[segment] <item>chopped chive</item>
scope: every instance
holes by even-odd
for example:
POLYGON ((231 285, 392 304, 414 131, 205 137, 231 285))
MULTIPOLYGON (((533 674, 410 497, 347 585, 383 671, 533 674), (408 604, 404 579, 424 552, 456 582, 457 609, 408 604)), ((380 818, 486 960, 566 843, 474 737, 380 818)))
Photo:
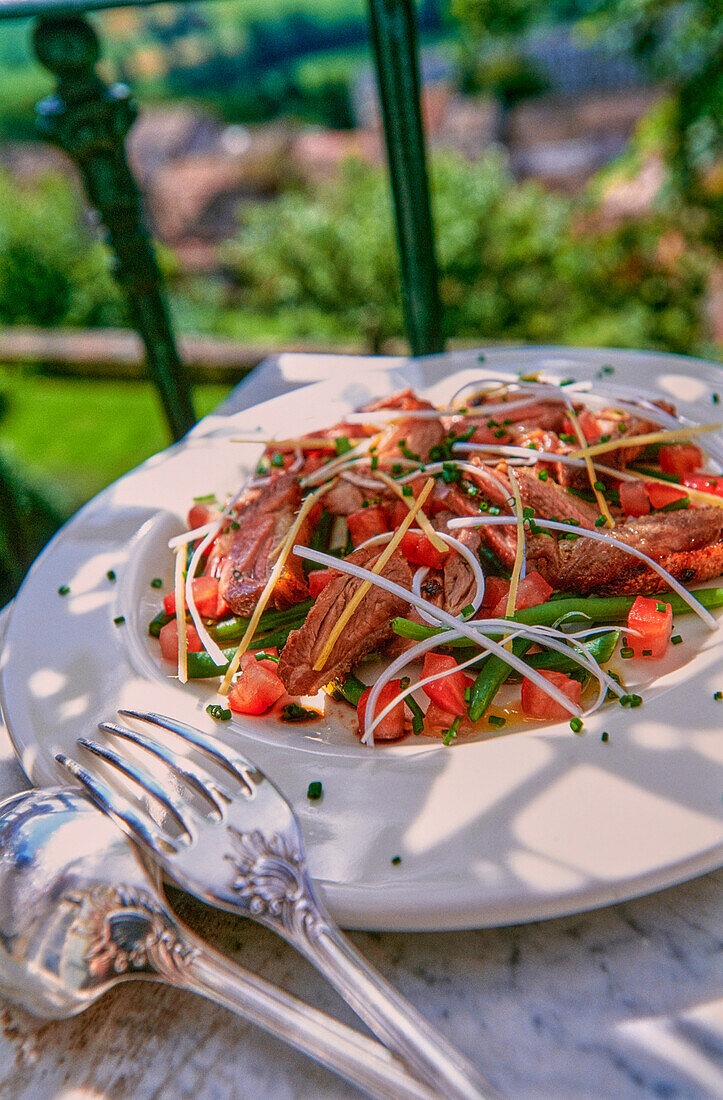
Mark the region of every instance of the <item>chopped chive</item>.
POLYGON ((413 490, 411 485, 404 485, 401 490, 404 497, 413 497, 413 490))
POLYGON ((629 698, 630 700, 630 705, 633 709, 642 705, 643 700, 641 696, 636 694, 631 694, 629 698))
POLYGON ((720 402, 720 395, 717 393, 713 393, 711 398, 713 404, 719 404, 720 402))
POLYGON ((334 443, 337 456, 341 456, 353 449, 352 445, 347 436, 343 435, 335 439, 334 443))
POLYGON ((606 522, 605 515, 599 514, 595 521, 595 526, 600 527, 604 526, 606 522))
POLYGON ((504 717, 495 715, 490 715, 487 720, 489 724, 499 727, 504 726, 506 721, 504 717))
POLYGON ((280 658, 274 654, 271 653, 264 650, 261 650, 254 653, 256 661, 269 660, 275 663, 279 663, 280 658))
POLYGON ((606 485, 598 480, 593 483, 593 487, 596 491, 601 492, 606 492, 606 485))
POLYGON ((209 704, 205 709, 210 716, 216 720, 227 721, 231 719, 232 715, 231 711, 222 707, 217 704, 209 704))
POLYGON ((323 793, 322 781, 313 781, 309 783, 307 790, 307 799, 314 801, 320 800, 323 793))
POLYGON ((713 697, 715 701, 721 701, 723 698, 723 692, 719 691, 715 692, 713 697))
POLYGON ((270 462, 272 466, 278 468, 284 466, 284 460, 283 455, 279 452, 275 452, 272 456, 270 462))
POLYGON ((216 500, 216 496, 213 492, 205 495, 195 496, 192 498, 195 503, 211 503, 216 500))
POLYGON ((119 615, 113 619, 113 623, 118 626, 124 624, 126 620, 124 615, 119 615))
POLYGON ((544 482, 548 480, 548 471, 543 469, 539 471, 537 476, 539 480, 544 482))
POLYGON ((494 505, 488 507, 488 511, 491 516, 500 516, 500 508, 494 505))
POLYGON ((398 477, 403 473, 404 467, 399 463, 394 463, 391 468, 391 472, 393 477, 398 477))
POLYGON ((402 856, 396 855, 392 857, 390 861, 392 865, 399 865, 402 861, 401 857, 402 856))
POLYGON ((523 507, 522 514, 524 518, 529 519, 534 516, 534 510, 531 506, 523 507))
POLYGON ((445 735, 443 739, 443 745, 450 746, 457 735, 457 731, 461 722, 461 716, 457 716, 447 731, 443 731, 445 735))
POLYGON ((378 455, 374 454, 371 458, 371 470, 373 471, 377 470, 379 463, 378 455))
POLYGON ((111 569, 107 571, 106 576, 109 582, 113 583, 116 579, 116 575, 115 571, 111 569))
POLYGON ((488 429, 499 427, 499 422, 492 418, 487 421, 486 425, 488 429))
POLYGON ((295 703, 292 703, 282 706, 282 721, 289 722, 298 722, 320 718, 319 711, 306 708, 295 703))
POLYGON ((628 646, 623 646, 620 651, 620 656, 625 659, 629 659, 634 656, 634 652, 633 648, 628 646))
POLYGON ((501 439, 503 438, 508 434, 504 428, 498 428, 493 432, 495 439, 501 439))
POLYGON ((417 735, 422 733, 424 724, 424 713, 419 705, 412 695, 407 695, 404 701, 412 714, 412 730, 413 734, 417 735))
POLYGON ((578 733, 582 731, 583 727, 583 723, 581 719, 577 716, 573 716, 569 724, 574 733, 578 733))
POLYGON ((154 577, 150 582, 150 587, 154 589, 160 589, 163 584, 162 578, 158 577, 154 577))
POLYGON ((467 604, 459 613, 460 617, 465 618, 474 613, 475 609, 472 604, 467 604))
POLYGON ((579 442, 576 435, 569 433, 560 433, 560 440, 568 444, 575 444, 579 442))
POLYGON ((642 652, 642 656, 646 657, 648 656, 652 656, 652 650, 650 649, 644 649, 642 652))
POLYGON ((666 613, 668 605, 662 602, 658 601, 656 604, 656 611, 659 613, 666 613))
POLYGON ((406 458, 412 461, 419 462, 421 457, 418 453, 411 451, 406 445, 406 440, 401 440, 398 445, 401 452, 406 458))
POLYGON ((602 731, 601 737, 601 741, 606 742, 610 741, 609 740, 609 735, 608 731, 602 731))
POLYGON ((572 378, 567 378, 569 379, 562 380, 559 384, 560 387, 565 387, 571 385, 575 383, 576 379, 572 378))
POLYGON ((681 635, 677 634, 672 636, 670 640, 671 640, 671 644, 676 645, 680 644, 684 641, 681 635))
POLYGON ((65 596, 70 593, 70 587, 66 584, 59 586, 58 591, 59 596, 65 596))

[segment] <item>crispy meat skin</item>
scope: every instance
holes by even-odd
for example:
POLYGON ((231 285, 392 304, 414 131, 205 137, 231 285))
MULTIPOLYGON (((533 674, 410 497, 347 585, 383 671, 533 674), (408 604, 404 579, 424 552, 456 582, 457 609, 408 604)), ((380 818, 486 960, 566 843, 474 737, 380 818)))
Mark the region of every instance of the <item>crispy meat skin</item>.
MULTIPOLYGON (((331 579, 317 598, 302 627, 291 633, 283 649, 278 667, 278 673, 288 692, 293 695, 315 694, 327 683, 346 674, 362 657, 393 637, 391 620, 396 616, 405 614, 410 606, 407 602, 373 585, 347 623, 335 644, 324 668, 318 672, 313 669, 313 665, 340 616, 361 582, 355 578, 341 574, 331 579)), ((381 572, 383 576, 406 588, 411 589, 412 573, 406 559, 397 551, 381 572)), ((364 568, 372 568, 381 553, 378 547, 353 552, 347 560, 364 568)))
MULTIPOLYGON (((723 570, 723 509, 711 507, 644 516, 617 526, 610 534, 646 554, 686 584, 703 581, 720 575, 723 570)), ((665 590, 669 587, 649 566, 614 546, 581 538, 573 542, 535 535, 528 543, 528 559, 535 560, 540 573, 558 590, 601 594, 646 593, 665 590)))
MULTIPOLYGON (((301 505, 301 494, 298 479, 291 475, 281 475, 266 485, 245 491, 239 502, 235 514, 238 529, 230 529, 216 540, 208 570, 218 575, 220 593, 235 613, 248 616, 252 613, 272 571, 274 562, 269 560, 270 554, 286 536, 301 505)), ((275 608, 284 609, 308 597, 308 587, 304 578, 302 561, 294 555, 289 555, 281 575, 275 584, 270 603, 275 608)), ((298 541, 305 542, 303 530, 298 541)))

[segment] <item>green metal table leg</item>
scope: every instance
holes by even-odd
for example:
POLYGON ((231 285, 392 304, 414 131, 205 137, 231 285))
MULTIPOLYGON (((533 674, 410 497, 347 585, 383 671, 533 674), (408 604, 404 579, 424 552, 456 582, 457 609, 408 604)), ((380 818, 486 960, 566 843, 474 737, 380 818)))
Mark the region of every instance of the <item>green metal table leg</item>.
POLYGON ((397 234, 400 253, 405 326, 413 355, 436 353, 443 348, 442 319, 422 121, 415 10, 413 0, 370 0, 371 27, 396 219, 397 234))
POLYGON ((162 279, 142 216, 140 195, 125 158, 124 141, 137 113, 125 85, 106 86, 94 71, 99 55, 99 43, 92 26, 80 15, 41 16, 34 32, 34 46, 40 62, 58 77, 57 92, 38 105, 39 127, 43 135, 64 149, 80 169, 90 201, 104 223, 115 259, 115 274, 127 297, 132 322, 145 344, 149 374, 157 387, 173 437, 178 440, 195 422, 189 384, 177 351, 162 290, 162 279))

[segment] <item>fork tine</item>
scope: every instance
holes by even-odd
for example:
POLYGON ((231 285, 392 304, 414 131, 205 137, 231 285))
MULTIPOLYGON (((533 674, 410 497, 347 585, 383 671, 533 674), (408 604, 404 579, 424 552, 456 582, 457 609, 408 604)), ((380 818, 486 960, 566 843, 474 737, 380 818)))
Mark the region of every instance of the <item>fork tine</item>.
POLYGON ((56 761, 72 775, 85 789, 94 803, 102 810, 111 816, 132 839, 144 843, 151 851, 157 852, 160 840, 167 845, 171 843, 168 839, 162 838, 150 830, 146 821, 127 804, 124 797, 97 776, 89 772, 76 761, 63 753, 55 754, 56 761))
MULTIPOLYGON (((149 773, 144 767, 122 756, 113 749, 85 738, 78 738, 76 743, 110 766, 116 769, 161 803, 189 838, 193 838, 192 829, 184 817, 181 807, 170 797, 168 793, 149 773)), ((189 805, 183 808, 190 814, 194 813, 189 805)))
POLYGON ((145 734, 109 721, 99 723, 98 728, 105 733, 121 738, 142 748, 164 762, 173 771, 182 777, 188 785, 210 804, 222 818, 225 807, 221 799, 230 800, 231 795, 219 788, 210 775, 186 757, 181 756, 145 734))
POLYGON ((125 709, 119 709, 118 713, 123 716, 150 723, 174 733, 209 755, 216 763, 233 776, 245 787, 248 794, 253 796, 255 788, 255 779, 265 779, 255 766, 227 746, 222 747, 198 730, 184 722, 151 712, 141 712, 125 709))

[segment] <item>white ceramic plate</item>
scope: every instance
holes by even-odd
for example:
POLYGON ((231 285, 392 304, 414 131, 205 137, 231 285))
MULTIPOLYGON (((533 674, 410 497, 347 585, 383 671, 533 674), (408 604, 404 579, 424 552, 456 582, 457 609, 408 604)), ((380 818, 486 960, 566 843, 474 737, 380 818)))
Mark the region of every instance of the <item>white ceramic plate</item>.
POLYGON ((362 928, 447 929, 531 920, 591 908, 672 884, 719 865, 723 838, 720 814, 723 704, 713 698, 723 687, 722 637, 708 632, 691 616, 679 620, 684 638, 637 710, 610 707, 586 722, 584 734, 575 737, 566 723, 447 747, 416 737, 394 747, 360 747, 340 704, 331 704, 318 730, 284 724, 264 718, 215 723, 203 710, 212 695, 203 684, 180 689, 169 665, 161 665, 145 629, 160 600, 149 581, 160 575, 169 589, 171 573, 166 540, 181 529, 192 496, 233 490, 257 458, 258 448, 229 441, 238 431, 258 427, 288 436, 331 423, 365 400, 408 383, 442 401, 467 380, 487 372, 541 369, 553 378, 595 378, 603 364, 615 368, 610 380, 657 392, 699 421, 713 420, 718 410, 711 397, 723 380, 713 363, 654 354, 564 349, 490 349, 481 363, 477 351, 410 361, 384 374, 362 358, 353 372, 346 357, 338 380, 303 388, 230 418, 210 416, 183 442, 149 461, 98 496, 69 522, 35 563, 17 598, 8 629, 0 674, 5 717, 23 768, 37 785, 56 780, 55 752, 75 753, 74 741, 122 706, 163 710, 234 741, 277 782, 293 803, 305 834, 312 871, 342 925, 362 928), (323 800, 312 804, 305 796, 310 781, 323 781, 323 800), (72 591, 63 598, 57 590, 66 583, 72 591))

